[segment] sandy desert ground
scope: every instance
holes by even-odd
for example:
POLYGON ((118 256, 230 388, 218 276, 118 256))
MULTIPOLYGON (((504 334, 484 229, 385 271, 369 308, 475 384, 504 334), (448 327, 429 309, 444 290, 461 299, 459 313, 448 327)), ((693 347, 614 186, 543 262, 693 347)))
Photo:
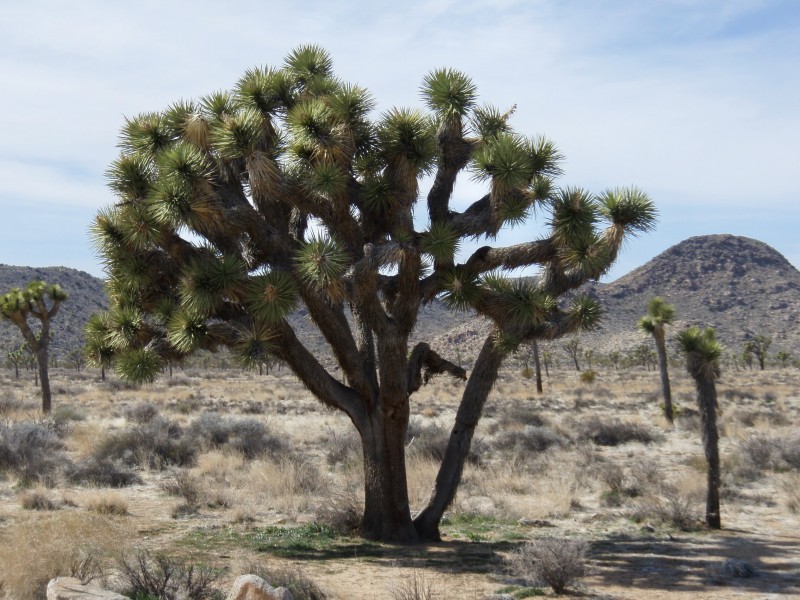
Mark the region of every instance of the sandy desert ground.
MULTIPOLYGON (((726 371, 718 384, 723 468, 722 531, 704 529, 705 468, 692 382, 676 368, 671 375, 680 415, 671 429, 661 415, 658 374, 639 370, 600 371, 594 384, 581 383, 576 371, 551 372, 541 397, 516 366, 504 371, 488 403, 459 494, 446 519, 443 544, 399 547, 368 542, 344 533, 358 511, 361 478, 358 442, 347 418, 322 408, 287 371, 261 375, 239 371, 183 370, 143 388, 128 387, 112 377, 102 383, 96 371, 53 371, 54 409, 52 419, 41 419, 32 374, 0 373, 0 467, 0 578, 6 598, 38 598, 48 578, 77 571, 103 573, 109 586, 120 585, 116 575, 120 556, 132 557, 143 548, 213 570, 223 587, 241 572, 254 571, 306 582, 306 597, 349 598, 481 598, 502 592, 518 598, 553 594, 549 587, 512 568, 528 541, 552 537, 586 541, 588 573, 568 593, 582 597, 623 599, 800 598, 800 370, 726 371)), ((427 499, 463 384, 437 378, 413 396, 408 456, 411 506, 419 509, 427 499)))

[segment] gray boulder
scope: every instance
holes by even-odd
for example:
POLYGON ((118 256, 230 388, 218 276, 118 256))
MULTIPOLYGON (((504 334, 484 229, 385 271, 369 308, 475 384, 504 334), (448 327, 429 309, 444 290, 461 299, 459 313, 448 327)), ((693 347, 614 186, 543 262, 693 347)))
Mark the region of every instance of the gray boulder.
POLYGON ((128 597, 87 584, 83 584, 79 579, 72 577, 57 577, 49 582, 47 586, 46 595, 47 600, 131 600, 128 597))
POLYGON ((284 587, 274 588, 266 581, 262 578, 255 575, 242 575, 236 579, 226 600, 294 600, 293 596, 289 590, 284 587))

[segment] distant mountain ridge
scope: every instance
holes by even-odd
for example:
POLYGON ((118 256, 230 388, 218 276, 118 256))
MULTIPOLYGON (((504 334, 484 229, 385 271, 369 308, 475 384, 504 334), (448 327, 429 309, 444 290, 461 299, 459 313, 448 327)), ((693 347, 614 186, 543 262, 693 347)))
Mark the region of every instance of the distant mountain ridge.
MULTIPOLYGON (((763 333, 774 340, 769 353, 785 350, 800 358, 800 272, 778 252, 763 242, 744 237, 720 234, 693 237, 678 243, 626 275, 609 284, 593 283, 583 289, 601 301, 605 314, 601 330, 581 336, 583 346, 601 352, 629 349, 649 339, 637 330, 636 322, 646 311, 648 301, 655 296, 661 296, 676 306, 676 322, 670 329, 674 332, 690 324, 714 327, 720 340, 732 351, 738 352, 747 338, 763 333)), ((91 314, 108 307, 102 280, 83 272, 61 267, 35 268, 0 265, 0 293, 38 279, 60 284, 71 295, 54 323, 53 347, 61 356, 83 345, 83 326, 91 314)), ((475 357, 492 325, 473 313, 455 313, 435 300, 421 309, 412 341, 425 340, 450 357, 460 354, 466 361, 475 357)), ((289 318, 300 338, 318 354, 329 353, 327 346, 302 308, 289 318)), ((12 346, 21 342, 21 335, 8 323, 0 323, 0 360, 12 346)), ((553 348, 558 352, 561 342, 556 341, 553 348)))

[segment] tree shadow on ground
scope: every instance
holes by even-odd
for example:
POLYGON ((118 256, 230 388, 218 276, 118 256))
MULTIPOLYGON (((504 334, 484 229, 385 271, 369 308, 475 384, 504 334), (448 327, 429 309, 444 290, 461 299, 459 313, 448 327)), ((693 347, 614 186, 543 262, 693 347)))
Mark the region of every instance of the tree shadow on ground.
POLYGON ((800 537, 765 538, 749 532, 727 530, 722 532, 694 534, 676 534, 664 538, 620 535, 593 542, 590 553, 595 572, 592 578, 598 585, 613 585, 639 589, 689 592, 706 591, 713 586, 729 586, 740 590, 797 596, 800 592, 800 537), (735 576, 725 561, 745 561, 755 568, 754 575, 747 577, 735 576))

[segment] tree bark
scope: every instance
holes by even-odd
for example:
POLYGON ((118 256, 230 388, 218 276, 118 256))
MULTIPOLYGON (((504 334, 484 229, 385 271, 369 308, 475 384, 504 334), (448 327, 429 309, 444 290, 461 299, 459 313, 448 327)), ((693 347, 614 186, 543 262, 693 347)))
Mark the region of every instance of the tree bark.
POLYGON ((654 340, 655 338, 661 380, 662 394, 664 402, 664 409, 665 417, 671 426, 674 422, 674 412, 671 395, 671 390, 668 371, 668 362, 665 341, 665 334, 663 329, 654 331, 654 340))
POLYGON ((720 461, 718 443, 719 438, 716 413, 717 405, 717 398, 715 384, 713 379, 696 379, 696 385, 701 414, 702 434, 704 449, 708 467, 707 478, 706 522, 709 527, 716 529, 721 529, 719 489, 720 485, 720 461))
POLYGON ((405 461, 405 437, 407 429, 407 419, 404 424, 396 418, 380 411, 370 419, 368 424, 361 433, 364 464, 364 486, 365 500, 362 524, 362 535, 369 539, 404 543, 418 541, 419 538, 412 522, 408 497, 405 461))
POLYGON ((534 339, 531 344, 535 368, 536 386, 537 393, 542 394, 543 392, 541 364, 539 352, 538 342, 534 339))
POLYGON ((453 501, 460 481, 475 429, 479 421, 487 398, 496 380, 499 369, 505 354, 496 347, 494 338, 490 335, 485 341, 466 386, 444 456, 438 472, 433 493, 427 505, 414 519, 414 524, 419 535, 423 539, 437 541, 441 539, 439 525, 445 511, 453 501))
POLYGON ((45 414, 49 414, 51 410, 51 393, 49 381, 48 366, 48 353, 46 344, 42 343, 41 347, 36 353, 38 364, 38 370, 42 396, 42 412, 45 414))

